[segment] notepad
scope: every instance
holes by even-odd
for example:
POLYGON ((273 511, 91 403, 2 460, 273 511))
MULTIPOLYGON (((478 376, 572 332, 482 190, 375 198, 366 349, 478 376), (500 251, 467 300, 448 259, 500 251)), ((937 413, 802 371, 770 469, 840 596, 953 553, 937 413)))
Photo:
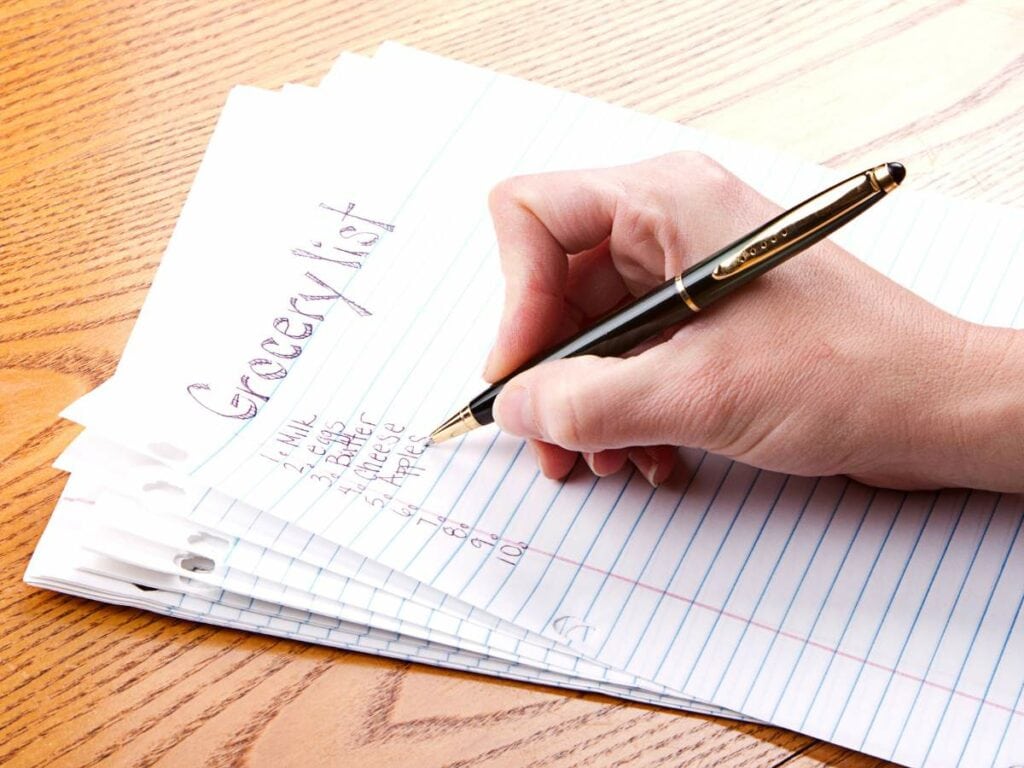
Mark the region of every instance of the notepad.
MULTIPOLYGON (((600 480, 578 470, 563 484, 542 478, 521 443, 491 428, 427 449, 427 430, 482 388, 479 372, 498 320, 502 289, 485 196, 492 184, 513 174, 626 162, 685 148, 706 152, 780 205, 794 204, 840 177, 839 173, 578 96, 386 43, 371 60, 343 55, 319 87, 232 91, 116 375, 65 412, 87 428, 57 464, 73 474, 25 576, 31 583, 188 618, 440 665, 779 725, 909 765, 1007 765, 1024 760, 1024 500, 972 491, 897 494, 836 478, 788 477, 685 449, 677 478, 656 490, 628 471, 600 480)), ((944 309, 976 322, 1024 328, 1024 216, 1020 211, 902 190, 834 238, 854 254, 944 309)))

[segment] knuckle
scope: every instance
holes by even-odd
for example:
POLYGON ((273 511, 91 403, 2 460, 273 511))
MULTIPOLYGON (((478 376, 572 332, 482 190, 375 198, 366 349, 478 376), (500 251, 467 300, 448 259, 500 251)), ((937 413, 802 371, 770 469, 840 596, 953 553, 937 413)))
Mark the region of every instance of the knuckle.
POLYGON ((658 243, 664 242, 666 227, 669 223, 669 211, 657 187, 650 185, 644 185, 621 196, 614 225, 616 230, 615 239, 635 247, 651 241, 658 243))
POLYGON ((671 173, 677 184, 680 176, 685 177, 692 187, 700 190, 703 197, 717 204, 728 202, 740 194, 743 184, 738 178, 716 160, 705 154, 695 151, 683 151, 671 154, 665 168, 671 173))
POLYGON ((647 253, 660 253, 667 272, 677 272, 701 253, 695 252, 694 240, 707 226, 694 223, 695 210, 729 209, 737 202, 743 200, 743 183, 713 159, 696 151, 679 151, 646 161, 637 173, 626 176, 625 188, 619 195, 613 243, 626 244, 625 251, 648 248, 647 253))
POLYGON ((488 205, 492 211, 500 210, 511 204, 517 203, 521 196, 526 177, 522 176, 513 176, 500 181, 492 187, 488 195, 488 205))
POLYGON ((700 344, 690 355, 691 364, 683 389, 683 403, 679 411, 679 425, 685 443, 719 453, 728 453, 729 447, 734 445, 744 432, 744 420, 742 415, 749 400, 751 375, 746 367, 735 363, 735 356, 720 348, 714 349, 700 344))
POLYGON ((543 187, 543 179, 547 174, 526 174, 507 177, 494 185, 488 195, 488 204, 492 214, 515 209, 531 210, 538 194, 543 187))
POLYGON ((583 427, 576 397, 571 393, 564 391, 564 386, 559 386, 563 391, 561 395, 553 399, 552 405, 544 417, 547 432, 551 442, 562 447, 576 450, 585 448, 583 438, 583 427))
POLYGON ((681 173, 694 178, 711 186, 725 185, 735 178, 729 171, 716 160, 701 152, 690 150, 685 150, 666 155, 666 164, 667 168, 677 174, 681 173))

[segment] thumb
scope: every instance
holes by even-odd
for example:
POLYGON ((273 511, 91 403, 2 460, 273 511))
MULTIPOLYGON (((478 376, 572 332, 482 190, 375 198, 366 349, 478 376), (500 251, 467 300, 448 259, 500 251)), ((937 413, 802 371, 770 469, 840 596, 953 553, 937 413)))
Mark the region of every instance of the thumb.
POLYGON ((623 358, 584 356, 545 363, 521 374, 505 385, 494 404, 494 419, 503 430, 513 435, 540 440, 574 451, 594 452, 607 449, 672 443, 670 418, 664 411, 668 401, 676 399, 671 389, 675 377, 665 375, 664 350, 655 347, 635 357, 623 358))

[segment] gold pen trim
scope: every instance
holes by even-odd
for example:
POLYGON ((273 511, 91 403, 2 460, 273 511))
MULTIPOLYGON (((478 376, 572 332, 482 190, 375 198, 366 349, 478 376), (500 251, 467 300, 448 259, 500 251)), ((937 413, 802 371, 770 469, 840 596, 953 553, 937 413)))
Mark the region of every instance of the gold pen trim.
POLYGON ((736 249, 718 264, 710 276, 716 280, 726 280, 774 256, 780 251, 810 237, 861 205, 872 196, 891 192, 899 186, 886 163, 842 182, 783 215, 737 244, 736 249))
POLYGON ((888 193, 893 191, 899 186, 899 182, 893 177, 891 170, 888 164, 883 164, 874 168, 867 172, 876 184, 878 189, 883 192, 888 193))
POLYGON ((682 278, 682 274, 676 276, 675 281, 675 286, 679 295, 687 306, 695 313, 700 311, 700 308, 689 295, 687 291, 682 278))
POLYGON ((437 444, 469 432, 481 426, 467 405, 447 420, 430 434, 430 444, 437 444))

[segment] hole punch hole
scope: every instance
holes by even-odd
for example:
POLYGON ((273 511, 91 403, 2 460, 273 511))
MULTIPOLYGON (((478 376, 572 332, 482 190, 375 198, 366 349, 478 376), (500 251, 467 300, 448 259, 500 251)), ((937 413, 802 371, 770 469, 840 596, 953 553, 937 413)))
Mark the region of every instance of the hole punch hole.
POLYGON ((175 559, 175 564, 181 569, 191 573, 209 573, 213 571, 215 567, 215 563, 211 558, 191 553, 179 554, 175 559))
POLYGON ((186 493, 184 489, 178 486, 163 480, 148 482, 143 484, 142 489, 145 492, 161 492, 177 496, 182 496, 186 493))
POLYGON ((162 459, 168 461, 183 461, 188 458, 187 452, 182 449, 168 443, 158 442, 158 443, 149 443, 148 448, 153 454, 162 459))

